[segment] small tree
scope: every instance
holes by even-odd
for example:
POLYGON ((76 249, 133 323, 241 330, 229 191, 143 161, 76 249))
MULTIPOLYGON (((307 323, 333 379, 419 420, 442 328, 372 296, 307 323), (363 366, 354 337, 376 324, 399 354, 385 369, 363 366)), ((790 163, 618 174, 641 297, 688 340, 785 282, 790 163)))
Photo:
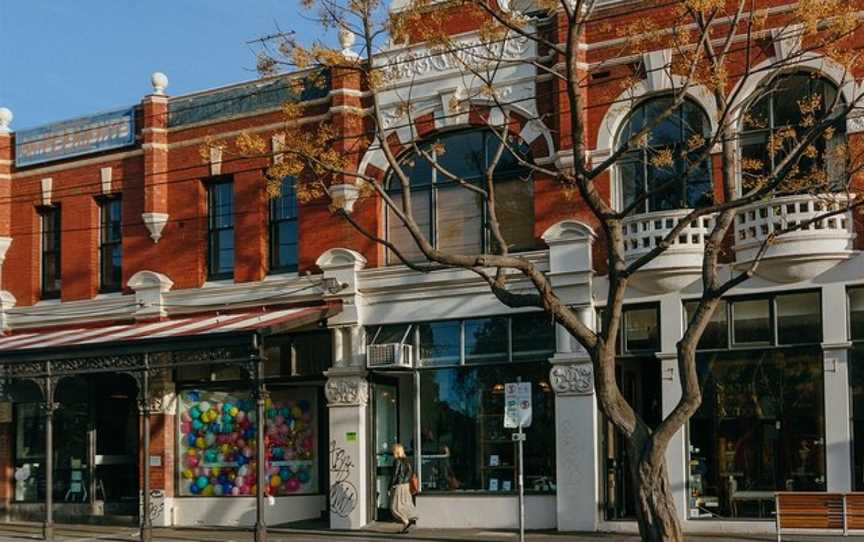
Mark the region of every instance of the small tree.
MULTIPOLYGON (((669 484, 665 455, 669 442, 699 408, 702 399, 696 363, 696 345, 724 294, 751 278, 776 238, 864 203, 848 191, 863 169, 862 146, 836 137, 861 96, 812 92, 797 97, 800 122, 781 126, 767 125, 743 94, 749 82, 767 72, 786 72, 815 54, 847 69, 841 86, 854 81, 852 72, 859 60, 857 3, 840 0, 802 0, 773 17, 749 0, 682 0, 661 6, 647 1, 635 8, 644 14, 634 23, 611 29, 612 18, 598 11, 594 0, 540 0, 528 7, 484 0, 416 1, 392 16, 377 0, 304 0, 320 25, 339 33, 342 48, 301 44, 288 33, 264 38, 258 68, 268 74, 286 67, 308 70, 309 78, 354 77, 371 96, 350 122, 299 123, 307 112, 301 105, 286 104, 283 159, 268 172, 274 187, 286 175, 296 176, 296 191, 301 201, 330 197, 333 210, 369 239, 383 246, 408 267, 421 272, 457 267, 475 273, 505 306, 541 308, 578 340, 592 358, 598 407, 625 440, 636 497, 635 508, 643 541, 678 541, 684 539, 669 484), (656 427, 650 427, 626 400, 616 382, 615 367, 624 298, 633 276, 669 249, 689 223, 712 216, 710 234, 706 236, 701 276, 702 295, 676 348, 682 398, 656 427), (599 331, 588 327, 559 297, 546 275, 531 260, 512 252, 499 211, 496 170, 504 157, 556 182, 562 196, 585 203, 598 230, 608 276, 608 291, 599 331), (463 74, 464 92, 454 95, 447 114, 465 114, 474 99, 491 105, 470 114, 494 135, 495 149, 483 164, 483 179, 464 179, 434 159, 447 151, 434 140, 418 144, 415 87, 405 83, 404 59, 378 53, 384 44, 410 41, 427 45, 430 55, 456 65, 463 74), (389 135, 397 128, 410 131, 411 137, 402 143, 440 176, 471 192, 485 204, 491 249, 473 254, 440 249, 429 238, 415 215, 409 171, 416 164, 404 162, 389 135), (536 163, 521 152, 513 136, 519 129, 500 90, 503 70, 521 62, 551 81, 551 98, 560 103, 570 130, 555 134, 564 167, 536 163), (834 194, 819 217, 773 230, 746 268, 731 267, 731 278, 720 271, 729 262, 730 228, 741 207, 779 196, 834 194), (707 166, 717 172, 713 196, 698 208, 690 209, 654 247, 636 258, 625 258, 625 220, 653 198, 668 195, 673 184, 707 166), (639 99, 621 93, 644 78, 658 75, 669 79, 664 106, 629 133, 601 160, 589 159, 589 110, 598 102, 624 100, 634 106, 639 99), (612 58, 665 50, 660 65, 642 65, 623 75, 616 68, 612 83, 595 83, 585 67, 581 44, 589 33, 604 33, 621 38, 612 58), (359 188, 362 197, 379 198, 389 215, 406 229, 421 259, 405 255, 405 247, 369 229, 341 205, 341 195, 331 187, 348 183, 359 188), (683 148, 654 143, 651 133, 680 109, 689 95, 698 91, 711 106, 713 131, 690 134, 683 148), (633 196, 624 206, 612 204, 601 191, 616 163, 636 152, 642 165, 669 178, 633 196), (739 154, 740 125, 766 130, 764 150, 759 156, 739 154), (373 148, 382 152, 389 172, 387 180, 357 170, 359 157, 373 148), (476 21, 478 40, 467 47, 447 31, 455 16, 476 21), (534 44, 538 53, 530 58, 514 57, 505 44, 512 39, 534 44), (399 81, 399 107, 382 110, 381 97, 399 81), (517 292, 508 287, 514 274, 527 278, 534 290, 517 292), (396 183, 397 196, 385 183, 396 183)), ((265 145, 250 135, 235 141, 241 152, 263 151, 265 145)), ((784 78, 760 86, 759 97, 782 92, 784 78)), ((533 120, 551 124, 557 111, 533 120)))

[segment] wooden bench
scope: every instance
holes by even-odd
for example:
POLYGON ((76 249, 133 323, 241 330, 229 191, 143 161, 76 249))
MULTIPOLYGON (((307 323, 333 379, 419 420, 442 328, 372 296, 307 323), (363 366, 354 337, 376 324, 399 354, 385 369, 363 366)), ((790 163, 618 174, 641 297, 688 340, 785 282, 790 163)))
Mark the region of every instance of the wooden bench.
POLYGON ((782 533, 787 532, 801 533, 810 530, 816 530, 826 534, 848 535, 849 531, 864 530, 864 493, 789 492, 777 492, 775 496, 775 521, 778 542, 782 542, 782 533))

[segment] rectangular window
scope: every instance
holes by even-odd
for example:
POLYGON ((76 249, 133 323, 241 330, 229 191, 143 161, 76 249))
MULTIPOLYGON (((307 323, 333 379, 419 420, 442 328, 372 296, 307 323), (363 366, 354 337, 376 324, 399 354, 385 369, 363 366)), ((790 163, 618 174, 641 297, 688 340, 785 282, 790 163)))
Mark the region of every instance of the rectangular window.
POLYGON ((555 353, 555 329, 551 316, 545 313, 529 313, 511 316, 511 345, 513 361, 531 361, 541 359, 547 359, 555 353))
POLYGON ((209 252, 208 257, 208 279, 225 279, 233 277, 234 265, 234 204, 233 183, 230 178, 220 178, 207 184, 209 212, 208 243, 209 252))
MULTIPOLYGON (((180 496, 255 496, 254 446, 257 430, 255 419, 256 406, 248 392, 237 392, 195 389, 183 391, 180 395, 179 423, 180 459, 180 496)), ((269 469, 266 482, 275 496, 319 493, 317 391, 312 388, 284 388, 271 391, 271 403, 266 412, 265 426, 267 430, 266 459, 269 469)))
POLYGON ((864 491, 864 342, 855 342, 849 353, 849 385, 851 394, 853 457, 853 491, 864 491))
POLYGON ((504 316, 478 319, 466 320, 464 324, 465 328, 465 363, 492 363, 508 361, 508 319, 504 316))
POLYGON ((418 324, 420 340, 420 361, 423 366, 458 365, 461 360, 461 321, 446 321, 418 324))
POLYGON ((864 340, 864 287, 857 287, 848 289, 850 328, 850 338, 853 340, 864 340))
POLYGON ((100 244, 99 248, 100 264, 100 290, 104 292, 120 291, 122 287, 122 231, 121 227, 122 211, 122 201, 118 198, 111 198, 100 201, 100 244))
POLYGON ((319 377, 329 368, 332 354, 330 333, 325 331, 313 331, 279 337, 265 343, 264 376, 269 377, 283 377, 287 376, 306 377, 319 377))
POLYGON ((526 429, 524 477, 527 491, 555 491, 555 431, 554 394, 548 381, 549 363, 524 363, 519 364, 478 367, 458 367, 420 371, 422 486, 425 491, 480 491, 512 493, 517 490, 516 465, 517 461, 516 446, 511 439, 512 429, 503 428, 504 385, 519 379, 532 385, 532 424, 526 429))
POLYGON ((772 339, 771 318, 771 304, 769 298, 737 301, 732 303, 733 326, 733 343, 737 345, 748 344, 771 343, 772 339))
POLYGON ((270 272, 287 272, 296 271, 298 266, 298 210, 294 185, 294 177, 285 177, 282 181, 280 195, 272 200, 270 206, 270 272))
POLYGON ((821 308, 821 300, 818 292, 806 292, 779 296, 776 298, 777 324, 778 344, 788 344, 817 343, 821 341, 822 335, 821 308))
MULTIPOLYGON (((698 343, 698 349, 723 349, 728 348, 728 324, 727 315, 728 307, 726 301, 720 301, 714 313, 708 323, 698 343)), ((698 301, 687 301, 685 305, 686 316, 689 322, 698 307, 698 301)))
POLYGON ((624 352, 660 351, 660 336, 658 307, 625 309, 623 314, 624 324, 624 352))
POLYGON ((41 242, 41 262, 42 272, 41 281, 42 299, 59 298, 61 290, 61 211, 59 205, 55 205, 41 209, 41 225, 42 229, 41 242))

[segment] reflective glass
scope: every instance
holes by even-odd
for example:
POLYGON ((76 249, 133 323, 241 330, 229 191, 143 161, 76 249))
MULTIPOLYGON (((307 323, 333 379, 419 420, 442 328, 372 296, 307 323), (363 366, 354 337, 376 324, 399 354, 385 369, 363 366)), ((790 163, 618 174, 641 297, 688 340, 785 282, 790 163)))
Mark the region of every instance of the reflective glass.
POLYGON ((465 363, 479 363, 502 362, 508 361, 508 319, 504 317, 486 318, 465 320, 465 363))
POLYGON ((820 295, 816 292, 807 292, 780 296, 776 297, 778 344, 817 343, 821 341, 822 334, 821 307, 820 295))
POLYGON ((442 322, 423 323, 418 325, 420 341, 420 362, 422 366, 453 365, 459 364, 461 360, 461 321, 446 321, 442 322))
POLYGON ((735 344, 762 343, 770 342, 772 338, 770 311, 770 298, 732 302, 733 316, 733 339, 735 344))

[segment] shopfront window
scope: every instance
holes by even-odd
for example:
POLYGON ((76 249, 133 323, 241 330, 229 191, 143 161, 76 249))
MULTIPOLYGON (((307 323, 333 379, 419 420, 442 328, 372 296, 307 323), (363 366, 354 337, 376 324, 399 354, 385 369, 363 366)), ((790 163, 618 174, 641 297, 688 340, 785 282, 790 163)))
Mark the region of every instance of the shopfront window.
MULTIPOLYGON (((821 303, 819 292, 797 292, 758 298, 733 299, 718 307, 707 330, 708 338, 700 342, 697 363, 703 394, 703 403, 689 424, 690 490, 689 514, 694 518, 772 518, 775 491, 820 491, 825 489, 823 358, 821 347, 821 303), (725 321, 732 331, 730 344, 723 344, 725 321), (794 344, 796 348, 782 348, 794 344)), ((685 304, 689 315, 695 308, 695 301, 685 304)))
POLYGON ((849 353, 849 380, 851 399, 852 430, 853 436, 853 490, 858 491, 864 491, 864 285, 848 289, 849 323, 849 335, 853 345, 849 353))
POLYGON ((471 491, 516 492, 516 448, 509 435, 514 431, 503 427, 504 401, 504 383, 520 380, 532 383, 532 424, 526 431, 525 457, 525 486, 527 491, 553 491, 555 487, 555 455, 554 395, 548 382, 549 364, 536 362, 507 365, 459 367, 421 371, 420 383, 422 455, 422 486, 424 491, 471 491))
POLYGON ((690 422, 690 511, 692 517, 725 518, 747 517, 772 518, 775 491, 821 491, 825 488, 824 414, 822 354, 818 346, 806 349, 747 350, 701 354, 697 361, 703 388, 703 404, 690 422))
MULTIPOLYGON (((255 466, 258 424, 256 403, 248 392, 239 392, 195 389, 183 391, 180 396, 179 450, 180 454, 180 496, 253 496, 258 482, 255 466)), ((317 393, 314 388, 292 388, 275 389, 265 405, 266 457, 266 494, 277 496, 314 493, 319 491, 319 470, 317 393)))

